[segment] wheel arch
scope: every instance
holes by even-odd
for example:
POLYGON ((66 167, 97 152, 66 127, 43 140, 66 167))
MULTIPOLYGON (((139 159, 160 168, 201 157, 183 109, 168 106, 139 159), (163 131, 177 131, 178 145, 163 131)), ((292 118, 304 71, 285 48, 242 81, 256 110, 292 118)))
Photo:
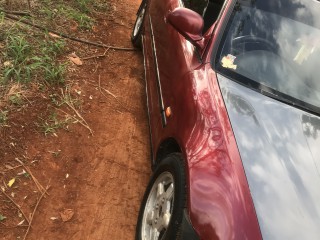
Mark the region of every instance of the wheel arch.
POLYGON ((154 167, 155 167, 167 156, 172 153, 182 153, 181 148, 178 142, 175 138, 170 137, 161 142, 161 143, 158 148, 155 157, 154 167))

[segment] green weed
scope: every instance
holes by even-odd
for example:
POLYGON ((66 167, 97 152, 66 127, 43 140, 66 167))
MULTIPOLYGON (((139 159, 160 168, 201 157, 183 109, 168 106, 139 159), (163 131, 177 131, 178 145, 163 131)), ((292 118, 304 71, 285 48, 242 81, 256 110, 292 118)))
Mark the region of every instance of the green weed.
POLYGON ((42 67, 44 71, 44 77, 47 82, 51 84, 60 84, 64 83, 64 78, 66 67, 66 65, 52 62, 48 62, 44 64, 43 63, 42 67))
POLYGON ((56 131, 59 129, 67 129, 68 124, 69 124, 71 119, 67 117, 64 119, 59 119, 57 113, 55 112, 51 113, 48 118, 47 120, 40 119, 42 120, 42 123, 40 125, 41 131, 47 136, 48 134, 52 134, 55 135, 56 131))
POLYGON ((0 25, 2 25, 4 21, 5 14, 2 12, 0 12, 0 25))
POLYGON ((63 53, 65 46, 65 41, 61 40, 53 41, 44 40, 40 42, 34 41, 32 45, 24 35, 18 35, 14 36, 7 36, 6 57, 9 61, 5 61, 3 71, 3 81, 13 80, 17 82, 27 83, 40 76, 44 76, 44 80, 50 84, 59 84, 64 83, 64 75, 66 67, 65 64, 59 64, 56 60, 57 56, 63 53))
POLYGON ((79 28, 82 29, 86 30, 91 29, 94 23, 94 20, 85 13, 82 12, 74 8, 66 6, 60 6, 60 10, 59 11, 68 18, 69 18, 75 21, 79 24, 79 28))
POLYGON ((24 63, 27 59, 28 56, 31 51, 31 47, 28 42, 24 36, 9 36, 8 38, 7 51, 7 56, 13 59, 15 64, 20 64, 24 63))
POLYGON ((0 127, 6 126, 8 118, 8 111, 4 111, 0 110, 0 127))
POLYGON ((45 15, 45 18, 49 20, 53 20, 57 15, 58 10, 56 9, 51 10, 51 8, 47 7, 43 6, 45 7, 41 7, 39 10, 39 13, 43 15, 44 17, 45 15))
POLYGON ((6 40, 7 43, 6 48, 6 57, 7 61, 4 62, 4 67, 3 71, 4 81, 11 79, 13 79, 18 82, 28 82, 31 77, 32 66, 28 64, 30 52, 31 54, 32 49, 29 43, 23 35, 9 35, 6 40))
POLYGON ((77 1, 76 2, 77 6, 78 4, 78 9, 84 13, 89 13, 90 9, 89 10, 89 5, 93 4, 92 3, 92 0, 79 0, 77 1))
POLYGON ((9 96, 9 102, 14 105, 18 105, 19 106, 23 104, 23 99, 21 94, 17 93, 16 94, 9 96))
POLYGON ((64 40, 59 40, 55 41, 50 41, 44 42, 44 45, 42 47, 42 51, 44 55, 49 55, 51 54, 55 56, 62 54, 65 48, 66 44, 64 40))

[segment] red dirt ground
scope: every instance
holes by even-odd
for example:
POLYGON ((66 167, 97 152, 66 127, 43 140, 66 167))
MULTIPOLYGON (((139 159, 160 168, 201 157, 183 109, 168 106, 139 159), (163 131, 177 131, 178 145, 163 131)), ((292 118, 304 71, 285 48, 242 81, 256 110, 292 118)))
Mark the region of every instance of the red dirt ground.
MULTIPOLYGON (((35 213, 31 229, 26 239, 47 239, 134 239, 136 220, 141 199, 150 175, 149 143, 143 63, 141 52, 115 51, 109 50, 106 57, 98 59, 85 61, 83 66, 78 67, 69 77, 81 92, 83 99, 81 114, 93 131, 93 137, 85 127, 78 124, 70 124, 68 131, 62 129, 57 132, 57 137, 50 135, 46 137, 35 125, 40 113, 48 109, 48 103, 39 98, 32 99, 33 105, 13 114, 18 120, 10 128, 1 130, 0 155, 1 162, 17 165, 15 158, 26 161, 36 179, 44 186, 50 185, 49 194, 42 199, 35 213), (63 222, 59 213, 65 209, 71 209, 75 212, 71 220, 63 222), (102 95, 99 89, 99 75, 101 80, 101 86, 114 94, 117 98, 107 94, 102 95)), ((130 36, 135 19, 135 14, 140 4, 140 0, 113 0, 114 14, 110 19, 98 19, 96 36, 107 44, 127 47, 131 47, 130 36)), ((15 199, 29 218, 39 198, 39 192, 34 192, 36 188, 31 178, 20 178, 6 193, 15 199), (11 195, 13 191, 17 195, 11 195)), ((23 239, 27 227, 13 227, 22 219, 17 212, 5 212, 8 218, 0 224, 0 239, 23 239)), ((18 168, 2 173, 4 184, 23 169, 18 168)), ((4 202, 9 205, 7 210, 16 208, 0 192, 0 205, 4 202)), ((72 43, 74 48, 85 48, 95 49, 82 44, 72 43)), ((104 49, 98 49, 98 53, 103 53, 104 49)))

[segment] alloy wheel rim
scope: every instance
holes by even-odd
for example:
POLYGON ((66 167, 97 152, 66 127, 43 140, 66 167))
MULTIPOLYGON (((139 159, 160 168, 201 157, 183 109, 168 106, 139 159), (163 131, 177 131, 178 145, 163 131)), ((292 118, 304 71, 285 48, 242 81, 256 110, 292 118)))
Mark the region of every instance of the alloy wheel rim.
POLYGON ((160 174, 154 183, 148 197, 145 207, 143 215, 142 224, 142 230, 141 232, 142 236, 142 240, 157 240, 162 238, 166 231, 169 225, 171 218, 173 209, 174 199, 174 182, 172 174, 168 172, 164 172, 160 174))
POLYGON ((140 12, 137 18, 136 23, 134 29, 134 37, 136 37, 142 25, 145 11, 145 5, 140 12))

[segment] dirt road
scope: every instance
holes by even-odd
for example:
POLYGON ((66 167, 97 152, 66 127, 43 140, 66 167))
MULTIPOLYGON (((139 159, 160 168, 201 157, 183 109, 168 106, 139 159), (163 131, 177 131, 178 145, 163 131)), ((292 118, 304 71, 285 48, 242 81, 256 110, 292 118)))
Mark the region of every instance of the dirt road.
MULTIPOLYGON (((71 125, 68 131, 61 130, 57 133, 57 137, 51 136, 44 138, 42 133, 25 134, 19 141, 23 145, 29 161, 33 163, 31 169, 36 178, 44 185, 50 185, 49 194, 40 203, 35 214, 31 229, 27 239, 96 239, 134 239, 135 227, 139 205, 146 185, 150 175, 149 144, 143 63, 141 52, 113 51, 109 50, 106 57, 96 60, 92 59, 84 62, 83 66, 77 67, 70 77, 75 82, 76 90, 81 93, 83 100, 81 114, 93 131, 93 137, 86 128, 79 124, 71 125), (74 215, 69 221, 63 222, 59 213, 65 209, 72 209, 74 215), (115 96, 101 91, 103 87, 115 96)), ((95 34, 105 43, 113 45, 131 47, 130 35, 135 19, 135 14, 140 4, 140 0, 112 0, 113 16, 109 19, 100 19, 95 34)), ((16 229, 8 231, 0 230, 4 239, 22 239, 23 231, 16 229)), ((75 44, 75 48, 88 47, 80 44, 75 44)))

